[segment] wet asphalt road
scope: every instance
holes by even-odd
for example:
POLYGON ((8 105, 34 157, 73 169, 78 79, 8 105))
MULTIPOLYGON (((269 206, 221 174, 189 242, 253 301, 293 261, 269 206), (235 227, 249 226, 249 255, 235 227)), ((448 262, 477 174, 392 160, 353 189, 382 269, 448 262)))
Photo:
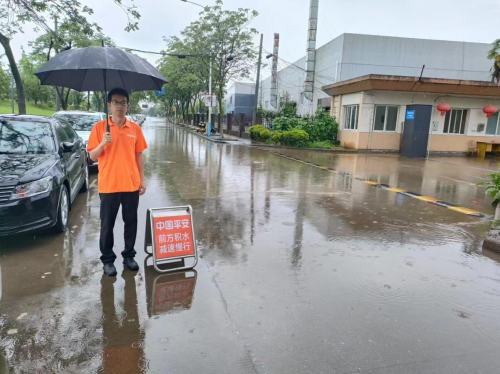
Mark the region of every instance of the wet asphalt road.
MULTIPOLYGON (((150 147, 145 154, 148 192, 140 201, 137 257, 142 269, 136 274, 125 269, 117 260, 118 278, 103 277, 99 256, 99 200, 96 188, 78 197, 70 216, 70 231, 63 235, 38 234, 1 239, 0 373, 201 373, 500 373, 500 255, 480 251, 489 218, 472 217, 363 183, 352 176, 369 179, 492 214, 490 202, 475 184, 498 165, 496 160, 441 158, 433 161, 411 160, 392 155, 344 155, 285 150, 279 152, 346 173, 336 174, 244 146, 213 144, 157 119, 148 119, 143 128, 150 147), (146 208, 192 204, 201 259, 195 271, 161 276, 149 268, 143 248, 146 208)), ((114 233, 117 253, 123 245, 123 224, 119 217, 114 233)))

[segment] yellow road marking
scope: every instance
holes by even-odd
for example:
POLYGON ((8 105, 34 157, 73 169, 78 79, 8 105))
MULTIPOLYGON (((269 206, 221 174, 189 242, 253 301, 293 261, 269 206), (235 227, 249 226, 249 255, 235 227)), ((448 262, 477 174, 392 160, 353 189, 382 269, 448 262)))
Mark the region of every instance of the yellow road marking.
POLYGON ((407 191, 402 189, 390 187, 389 188, 385 188, 388 190, 393 192, 402 193, 407 191))
POLYGON ((473 210, 468 208, 463 207, 459 207, 449 206, 448 209, 465 214, 478 214, 482 215, 482 213, 478 211, 473 210))
MULTIPOLYGON (((263 151, 268 152, 277 156, 285 158, 294 161, 300 162, 305 164, 311 166, 337 174, 339 173, 334 170, 329 170, 329 168, 324 166, 317 165, 298 159, 294 158, 278 153, 270 151, 266 149, 259 148, 255 148, 263 151)), ((471 215, 475 215, 484 216, 484 214, 478 211, 463 207, 447 206, 448 209, 464 214, 471 215)), ((409 195, 411 197, 422 201, 429 202, 441 202, 441 200, 439 199, 427 196, 409 195)), ((401 193, 409 192, 408 191, 401 189, 393 187, 386 187, 383 188, 392 192, 401 193)), ((367 180, 361 180, 366 184, 374 186, 378 186, 380 184, 378 182, 367 180)), ((355 177, 360 180, 363 178, 355 177)))
POLYGON ((412 196, 413 198, 424 201, 428 202, 432 202, 439 201, 439 199, 434 198, 426 196, 412 196))

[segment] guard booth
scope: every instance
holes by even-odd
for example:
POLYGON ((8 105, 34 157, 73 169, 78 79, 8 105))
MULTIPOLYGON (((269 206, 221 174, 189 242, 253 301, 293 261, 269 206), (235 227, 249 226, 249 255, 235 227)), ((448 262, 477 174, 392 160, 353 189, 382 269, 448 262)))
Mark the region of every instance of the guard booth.
POLYGON ((427 150, 430 126, 431 121, 432 109, 432 105, 408 105, 406 108, 406 112, 404 126, 401 143, 401 155, 404 156, 414 158, 425 158, 427 155, 427 150))

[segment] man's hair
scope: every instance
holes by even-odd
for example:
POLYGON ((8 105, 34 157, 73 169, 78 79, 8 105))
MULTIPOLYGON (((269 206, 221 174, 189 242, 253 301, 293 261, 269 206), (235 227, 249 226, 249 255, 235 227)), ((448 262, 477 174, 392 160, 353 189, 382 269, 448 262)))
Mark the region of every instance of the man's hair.
POLYGON ((119 95, 126 97, 128 103, 129 101, 129 94, 124 89, 120 88, 115 88, 108 92, 108 102, 111 102, 112 98, 112 96, 116 94, 119 95))

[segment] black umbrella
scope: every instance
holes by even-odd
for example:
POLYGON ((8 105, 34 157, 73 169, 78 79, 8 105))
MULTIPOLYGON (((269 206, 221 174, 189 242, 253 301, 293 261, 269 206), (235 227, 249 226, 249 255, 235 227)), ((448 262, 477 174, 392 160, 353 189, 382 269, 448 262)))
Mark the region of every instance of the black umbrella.
MULTIPOLYGON (((107 88, 121 88, 130 93, 138 91, 153 90, 159 91, 167 81, 156 68, 144 59, 117 48, 107 47, 92 47, 73 49, 58 54, 42 66, 35 74, 39 78, 42 85, 51 85, 69 88, 79 91, 107 91, 107 88)), ((109 131, 109 123, 106 130, 109 131)), ((106 115, 108 110, 106 105, 106 115)))

